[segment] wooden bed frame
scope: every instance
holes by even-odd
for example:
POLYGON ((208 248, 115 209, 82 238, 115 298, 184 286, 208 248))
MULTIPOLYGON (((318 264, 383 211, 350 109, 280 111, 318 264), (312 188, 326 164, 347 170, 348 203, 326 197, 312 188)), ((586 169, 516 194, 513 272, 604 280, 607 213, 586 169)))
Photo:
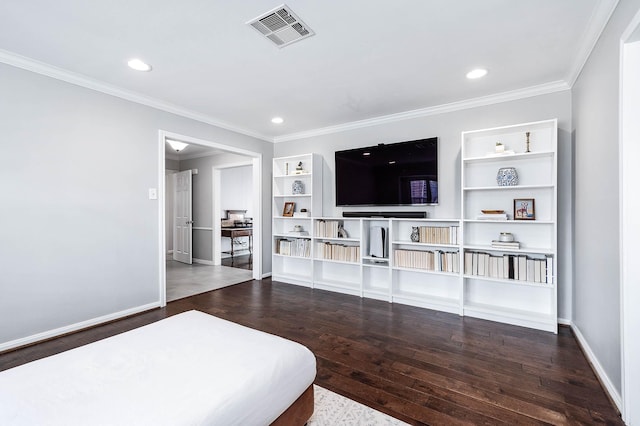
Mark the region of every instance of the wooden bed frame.
POLYGON ((314 411, 314 394, 313 385, 312 383, 294 403, 271 424, 271 426, 292 426, 290 425, 300 426, 305 425, 313 413, 314 411))

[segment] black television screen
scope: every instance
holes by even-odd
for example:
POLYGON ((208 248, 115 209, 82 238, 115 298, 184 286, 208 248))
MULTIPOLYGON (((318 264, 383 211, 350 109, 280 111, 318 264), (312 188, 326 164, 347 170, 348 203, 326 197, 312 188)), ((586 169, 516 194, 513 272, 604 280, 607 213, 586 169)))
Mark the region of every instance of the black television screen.
POLYGON ((336 206, 386 206, 409 205, 433 205, 438 203, 438 139, 435 137, 426 139, 373 146, 335 152, 336 206))

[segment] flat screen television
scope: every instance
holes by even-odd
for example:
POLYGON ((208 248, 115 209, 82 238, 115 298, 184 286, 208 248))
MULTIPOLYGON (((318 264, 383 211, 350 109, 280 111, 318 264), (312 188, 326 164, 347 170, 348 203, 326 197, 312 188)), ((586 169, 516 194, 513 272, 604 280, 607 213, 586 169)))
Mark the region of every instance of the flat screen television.
POLYGON ((335 168, 336 206, 391 206, 414 205, 438 205, 438 137, 432 138, 372 146, 335 152, 335 168))

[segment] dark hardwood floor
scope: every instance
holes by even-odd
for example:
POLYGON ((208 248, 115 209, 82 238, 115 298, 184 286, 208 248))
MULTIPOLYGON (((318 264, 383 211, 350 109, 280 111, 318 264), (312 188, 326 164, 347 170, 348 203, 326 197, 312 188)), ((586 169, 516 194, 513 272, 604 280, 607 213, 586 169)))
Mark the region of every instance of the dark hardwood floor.
POLYGON ((450 314, 263 280, 244 283, 172 302, 165 307, 0 355, 0 371, 125 331, 186 310, 197 309, 257 329, 279 335, 306 345, 316 354, 318 370, 316 384, 377 409, 411 424, 509 424, 623 424, 586 360, 569 328, 561 327, 558 335, 450 314))
POLYGON ((247 255, 234 256, 234 258, 229 257, 220 259, 223 266, 227 266, 241 269, 252 270, 252 262, 253 258, 252 255, 246 254, 247 255))

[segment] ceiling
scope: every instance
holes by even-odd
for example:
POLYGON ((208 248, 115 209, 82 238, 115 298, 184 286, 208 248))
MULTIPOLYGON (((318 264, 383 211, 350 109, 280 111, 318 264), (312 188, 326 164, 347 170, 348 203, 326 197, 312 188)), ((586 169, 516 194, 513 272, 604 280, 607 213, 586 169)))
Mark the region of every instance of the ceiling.
POLYGON ((263 139, 276 142, 352 125, 422 113, 438 107, 496 96, 523 96, 568 88, 573 83, 618 0, 362 0, 289 1, 285 2, 316 34, 280 49, 245 23, 282 4, 280 0, 223 1, 219 0, 114 0, 102 2, 79 0, 3 0, 0 4, 0 61, 40 72, 263 139), (125 64, 135 56, 153 65, 152 72, 135 72, 125 64), (465 73, 476 67, 488 68, 488 76, 477 80, 466 80, 465 73), (279 126, 270 121, 274 115, 285 118, 279 126))

